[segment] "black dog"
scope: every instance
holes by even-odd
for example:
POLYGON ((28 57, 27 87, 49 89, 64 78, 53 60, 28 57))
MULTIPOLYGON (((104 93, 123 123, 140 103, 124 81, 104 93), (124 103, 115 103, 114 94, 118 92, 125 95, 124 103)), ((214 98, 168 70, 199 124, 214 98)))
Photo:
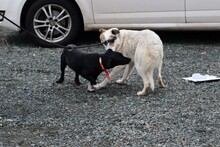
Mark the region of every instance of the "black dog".
POLYGON ((103 54, 93 53, 89 53, 91 54, 81 52, 80 50, 75 48, 77 46, 73 45, 68 45, 66 48, 65 47, 61 56, 61 74, 60 79, 55 83, 62 83, 64 80, 65 69, 67 65, 74 71, 75 71, 75 83, 80 86, 79 75, 80 75, 89 81, 90 81, 90 85, 88 87, 88 91, 93 91, 96 89, 92 86, 96 84, 96 81, 100 73, 106 69, 109 69, 119 65, 123 65, 128 64, 131 60, 130 58, 124 57, 121 53, 115 52, 110 49, 109 49, 103 54))

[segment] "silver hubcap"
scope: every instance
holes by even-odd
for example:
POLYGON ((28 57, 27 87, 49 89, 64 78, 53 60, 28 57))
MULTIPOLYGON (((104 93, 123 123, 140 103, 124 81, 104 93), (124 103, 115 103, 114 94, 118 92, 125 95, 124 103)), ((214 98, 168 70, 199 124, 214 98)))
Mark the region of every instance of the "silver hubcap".
POLYGON ((46 5, 40 8, 35 15, 33 24, 35 32, 38 36, 40 38, 49 42, 58 42, 63 40, 70 32, 71 26, 72 28, 72 23, 71 18, 68 12, 62 7, 58 5, 52 4, 48 5, 46 5))

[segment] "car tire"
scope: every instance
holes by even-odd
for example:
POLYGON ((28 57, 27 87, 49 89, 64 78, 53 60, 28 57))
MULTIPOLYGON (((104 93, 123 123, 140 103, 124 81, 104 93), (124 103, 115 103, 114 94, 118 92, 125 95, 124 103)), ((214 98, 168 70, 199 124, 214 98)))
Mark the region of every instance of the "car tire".
POLYGON ((79 11, 77 8, 71 1, 67 0, 36 0, 30 7, 27 12, 27 14, 25 18, 25 27, 28 31, 37 36, 35 39, 32 35, 34 40, 36 40, 39 45, 46 47, 54 47, 57 45, 55 44, 62 45, 66 45, 74 42, 77 37, 82 29, 81 16, 79 11))

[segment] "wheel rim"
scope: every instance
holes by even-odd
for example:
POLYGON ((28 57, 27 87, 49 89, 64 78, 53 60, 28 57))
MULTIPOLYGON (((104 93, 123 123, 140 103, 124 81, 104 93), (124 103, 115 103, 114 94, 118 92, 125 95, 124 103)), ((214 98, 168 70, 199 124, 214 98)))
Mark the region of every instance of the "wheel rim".
POLYGON ((55 4, 50 4, 42 7, 37 11, 34 17, 33 25, 35 33, 39 36, 38 37, 49 42, 59 42, 63 40, 67 37, 70 32, 72 25, 72 23, 70 15, 67 10, 60 6, 55 4))

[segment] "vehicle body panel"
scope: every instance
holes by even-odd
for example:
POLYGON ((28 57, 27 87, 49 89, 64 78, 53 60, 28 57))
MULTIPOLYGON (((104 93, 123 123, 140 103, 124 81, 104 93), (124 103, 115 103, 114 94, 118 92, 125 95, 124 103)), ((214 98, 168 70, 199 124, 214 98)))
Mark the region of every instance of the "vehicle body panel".
POLYGON ((186 15, 187 23, 220 23, 220 1, 218 0, 186 0, 186 15))
MULTIPOLYGON (((75 0, 81 11, 82 16, 84 25, 84 30, 96 30, 100 28, 109 28, 114 27, 132 29, 147 29, 145 28, 156 30, 220 30, 220 1, 218 0, 172 0, 137 0, 133 1, 123 0, 117 1, 119 0, 75 0)), ((5 11, 5 16, 17 24, 21 26, 21 17, 25 17, 21 15, 25 3, 30 0, 0 0, 0 11, 5 11)), ((0 21, 0 26, 5 27, 16 30, 20 30, 18 28, 9 22, 4 19, 4 21, 0 21)))
MULTIPOLYGON (((26 1, 27 0, 0 0, 1 6, 0 5, 0 10, 6 10, 5 12, 5 16, 11 20, 12 21, 19 25, 20 25, 20 21, 21 13, 23 7, 26 1)), ((4 20, 2 24, 0 21, 0 26, 13 29, 16 30, 20 30, 19 28, 14 26, 14 25, 9 22, 5 20, 4 20)))
POLYGON ((98 24, 120 24, 133 23, 137 24, 156 23, 174 23, 185 22, 185 11, 184 0, 153 0, 155 1, 149 0, 137 0, 133 1, 123 0, 117 1, 119 0, 110 0, 112 1, 106 0, 93 0, 94 15, 95 23, 98 24))
POLYGON ((83 20, 85 24, 92 24, 94 23, 93 14, 92 0, 75 0, 80 9, 83 16, 83 20))

